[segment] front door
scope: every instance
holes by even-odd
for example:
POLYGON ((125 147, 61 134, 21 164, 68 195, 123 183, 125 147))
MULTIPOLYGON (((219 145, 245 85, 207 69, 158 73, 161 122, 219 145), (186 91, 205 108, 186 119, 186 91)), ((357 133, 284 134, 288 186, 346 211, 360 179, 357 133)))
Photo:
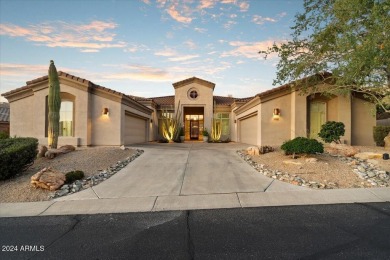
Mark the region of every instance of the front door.
POLYGON ((318 138, 318 134, 321 130, 321 126, 326 122, 326 103, 324 102, 312 102, 310 105, 310 138, 316 139, 318 138))
POLYGON ((190 123, 190 139, 193 140, 198 140, 199 138, 199 121, 197 120, 191 120, 190 123))

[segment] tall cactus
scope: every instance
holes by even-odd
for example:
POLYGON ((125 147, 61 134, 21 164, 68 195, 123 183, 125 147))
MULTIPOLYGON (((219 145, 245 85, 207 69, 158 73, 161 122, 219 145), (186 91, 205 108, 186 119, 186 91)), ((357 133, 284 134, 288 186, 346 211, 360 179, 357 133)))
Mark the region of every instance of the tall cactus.
POLYGON ((56 149, 57 147, 59 133, 60 111, 61 103, 60 90, 60 86, 58 74, 53 60, 51 60, 48 72, 49 84, 48 107, 48 144, 50 148, 56 149))

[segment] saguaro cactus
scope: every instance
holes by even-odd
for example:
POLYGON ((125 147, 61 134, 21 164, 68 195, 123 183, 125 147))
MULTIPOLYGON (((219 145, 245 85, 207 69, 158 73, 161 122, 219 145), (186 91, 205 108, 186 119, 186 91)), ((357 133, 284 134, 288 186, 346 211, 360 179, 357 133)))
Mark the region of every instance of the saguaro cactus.
POLYGON ((51 60, 48 72, 49 84, 48 107, 48 144, 50 148, 56 149, 57 147, 59 132, 60 111, 61 103, 60 90, 60 86, 58 74, 53 60, 51 60))

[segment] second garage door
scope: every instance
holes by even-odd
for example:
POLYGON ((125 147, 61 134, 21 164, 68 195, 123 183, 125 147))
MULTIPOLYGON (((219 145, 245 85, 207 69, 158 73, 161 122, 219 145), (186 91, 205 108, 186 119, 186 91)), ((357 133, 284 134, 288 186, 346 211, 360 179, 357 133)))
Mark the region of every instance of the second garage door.
POLYGON ((240 130, 239 128, 240 136, 240 142, 248 144, 251 144, 256 145, 257 143, 257 118, 258 118, 257 114, 250 117, 240 120, 240 130))
POLYGON ((146 140, 146 119, 126 114, 125 119, 125 130, 124 140, 126 145, 137 143, 145 142, 146 140))

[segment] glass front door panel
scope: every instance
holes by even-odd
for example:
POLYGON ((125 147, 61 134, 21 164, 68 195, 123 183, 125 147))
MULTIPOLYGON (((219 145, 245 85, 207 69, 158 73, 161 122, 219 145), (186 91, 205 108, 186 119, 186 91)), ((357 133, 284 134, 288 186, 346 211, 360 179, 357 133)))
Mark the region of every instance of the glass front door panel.
POLYGON ((199 138, 199 121, 197 120, 193 120, 191 121, 190 122, 190 129, 191 133, 190 135, 190 139, 194 140, 198 140, 199 138))

